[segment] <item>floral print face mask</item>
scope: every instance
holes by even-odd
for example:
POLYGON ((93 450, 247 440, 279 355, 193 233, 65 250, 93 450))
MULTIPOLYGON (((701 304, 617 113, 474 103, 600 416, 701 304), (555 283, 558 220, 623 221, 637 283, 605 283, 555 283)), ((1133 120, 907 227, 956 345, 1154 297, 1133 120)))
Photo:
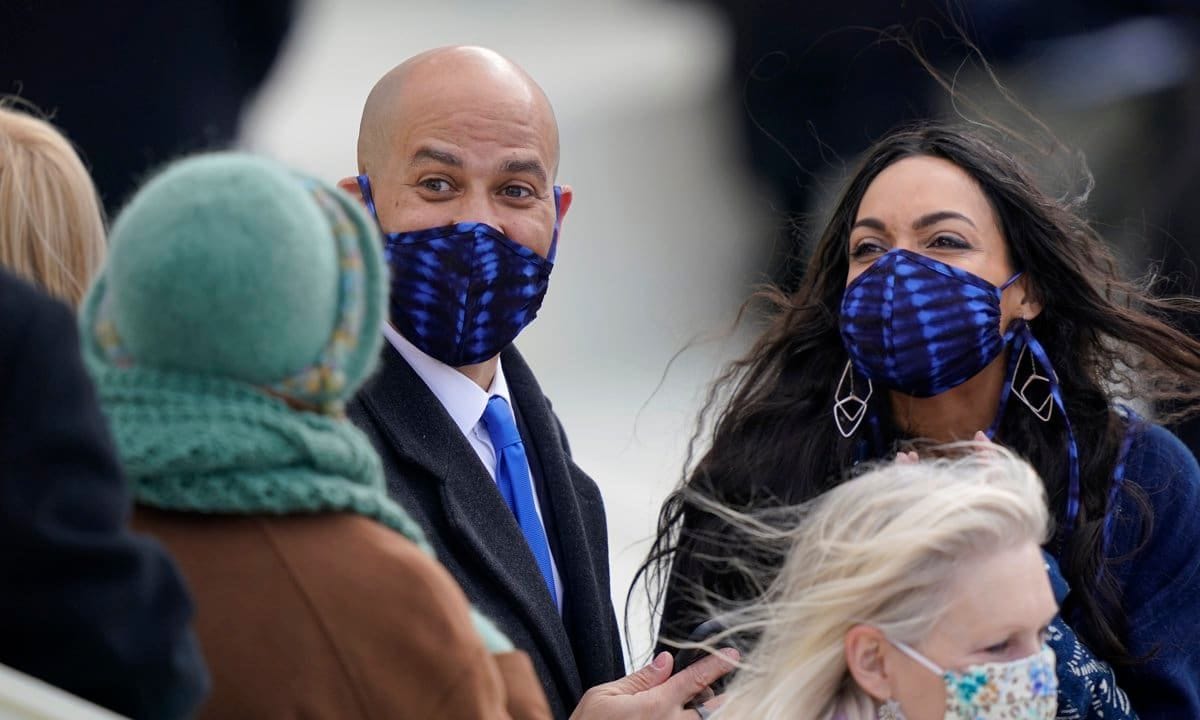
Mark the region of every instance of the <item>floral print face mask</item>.
POLYGON ((1057 708, 1057 678, 1055 672, 1055 653, 1049 646, 1044 645, 1039 652, 1017 661, 970 666, 963 671, 944 670, 906 644, 892 641, 896 647, 921 665, 942 678, 946 686, 947 699, 944 720, 1055 720, 1057 708))

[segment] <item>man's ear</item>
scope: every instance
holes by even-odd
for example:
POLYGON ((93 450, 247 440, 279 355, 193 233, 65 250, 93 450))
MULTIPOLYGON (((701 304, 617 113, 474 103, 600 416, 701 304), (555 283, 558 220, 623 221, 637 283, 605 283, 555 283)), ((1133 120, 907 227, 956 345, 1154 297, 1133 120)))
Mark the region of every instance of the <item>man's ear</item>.
POLYGON ((357 180, 357 176, 349 176, 338 181, 337 186, 354 197, 365 206, 365 201, 362 196, 360 188, 357 180))
POLYGON ((557 211, 556 224, 561 228, 563 220, 573 201, 573 190, 568 184, 560 186, 561 191, 558 203, 557 211))
POLYGON ((886 643, 883 633, 877 628, 866 625, 856 625, 847 632, 844 641, 845 658, 849 672, 861 689, 880 702, 890 699, 893 695, 889 676, 884 660, 884 650, 886 643))

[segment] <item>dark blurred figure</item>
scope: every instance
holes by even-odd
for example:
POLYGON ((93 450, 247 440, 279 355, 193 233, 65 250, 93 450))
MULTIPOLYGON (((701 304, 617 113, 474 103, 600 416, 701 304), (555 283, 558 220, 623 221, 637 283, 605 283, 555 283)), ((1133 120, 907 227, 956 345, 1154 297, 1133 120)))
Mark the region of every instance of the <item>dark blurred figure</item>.
POLYGON ((20 95, 46 111, 83 154, 111 217, 151 168, 190 150, 226 147, 235 138, 241 113, 267 76, 283 44, 294 16, 294 0, 211 0, 204 2, 176 3, 142 0, 118 2, 9 0, 0 5, 0 92, 20 95))
MULTIPOLYGON (((935 112, 934 81, 908 51, 892 43, 881 43, 879 30, 896 25, 912 26, 919 18, 941 17, 941 0, 852 0, 811 3, 789 0, 706 0, 722 9, 733 29, 735 43, 732 82, 742 124, 743 138, 753 169, 767 181, 775 196, 781 221, 774 244, 775 280, 788 289, 794 288, 803 269, 800 242, 811 222, 820 195, 829 193, 859 152, 898 123, 931 116, 935 112)), ((939 62, 951 51, 951 43, 929 38, 924 49, 932 62, 939 62)))
MULTIPOLYGON (((1132 269, 1154 270, 1169 281, 1160 284, 1160 292, 1196 294, 1196 265, 1200 257, 1200 121, 1200 3, 1195 0, 907 0, 846 0, 836 3, 806 3, 789 0, 703 0, 720 8, 732 27, 736 46, 731 79, 742 123, 743 139, 753 169, 772 187, 780 217, 778 233, 766 240, 775 247, 774 280, 791 291, 805 268, 803 241, 858 154, 888 129, 907 121, 948 115, 951 95, 939 86, 911 52, 890 39, 899 27, 928 61, 956 81, 955 90, 980 103, 984 112, 1028 125, 1012 105, 999 100, 995 86, 968 63, 967 39, 976 45, 1016 97, 1055 129, 1067 144, 1085 151, 1096 181, 1088 212, 1132 269)), ((1200 420, 1174 428, 1194 452, 1200 449, 1200 420)), ((977 118, 979 109, 960 102, 958 109, 977 118)))
POLYGON ((174 564, 158 545, 127 530, 131 503, 92 384, 83 371, 74 316, 68 308, 6 272, 0 270, 0 662, 112 710, 134 718, 188 718, 207 692, 208 678, 198 645, 189 627, 192 607, 174 564))

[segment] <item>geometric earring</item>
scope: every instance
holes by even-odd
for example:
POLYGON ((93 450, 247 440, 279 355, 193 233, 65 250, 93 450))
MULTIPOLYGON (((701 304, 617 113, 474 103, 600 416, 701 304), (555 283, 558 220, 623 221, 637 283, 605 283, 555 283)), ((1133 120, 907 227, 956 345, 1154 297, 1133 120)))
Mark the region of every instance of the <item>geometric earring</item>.
POLYGON ((868 403, 873 394, 873 384, 868 377, 867 382, 867 393, 865 397, 860 398, 855 393, 852 363, 848 360, 835 392, 835 402, 833 410, 834 417, 837 428, 844 438, 850 438, 857 430, 866 414, 868 403), (848 379, 849 385, 848 391, 844 392, 848 379))
POLYGON ((1049 421, 1053 411, 1053 396, 1051 390, 1052 386, 1050 378, 1039 374, 1037 365, 1032 355, 1027 354, 1029 345, 1025 344, 1022 348, 1017 360, 1010 386, 1013 393, 1020 401, 1028 407, 1035 416, 1043 422, 1049 421), (1024 358, 1029 357, 1030 374, 1018 389, 1016 384, 1024 358), (1044 400, 1036 404, 1029 396, 1031 390, 1038 390, 1041 383, 1045 384, 1045 393, 1044 400))

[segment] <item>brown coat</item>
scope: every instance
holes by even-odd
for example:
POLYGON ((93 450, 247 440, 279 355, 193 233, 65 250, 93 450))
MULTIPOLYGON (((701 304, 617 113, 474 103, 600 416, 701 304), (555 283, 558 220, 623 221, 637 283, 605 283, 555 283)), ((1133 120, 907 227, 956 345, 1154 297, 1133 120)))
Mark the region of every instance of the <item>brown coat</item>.
POLYGON ((201 711, 200 718, 550 718, 549 709, 527 655, 517 652, 493 656, 487 652, 469 620, 467 599, 448 573, 403 536, 367 518, 346 514, 306 516, 230 516, 167 512, 138 506, 133 527, 159 538, 177 559, 196 602, 196 628, 212 677, 213 693, 201 711))

